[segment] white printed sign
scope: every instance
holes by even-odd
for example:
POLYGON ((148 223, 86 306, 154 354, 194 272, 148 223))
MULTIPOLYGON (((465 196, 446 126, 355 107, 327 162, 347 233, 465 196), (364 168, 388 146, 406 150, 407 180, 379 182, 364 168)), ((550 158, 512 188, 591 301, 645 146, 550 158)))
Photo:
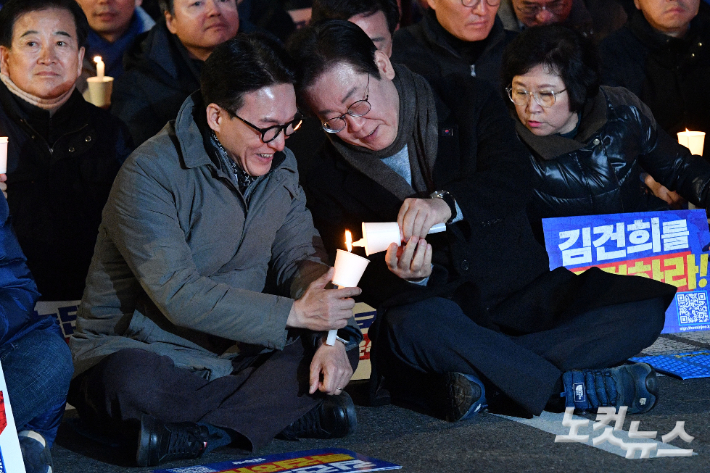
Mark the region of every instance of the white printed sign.
POLYGON ((26 473, 23 461, 18 438, 4 376, 1 365, 0 366, 0 473, 26 473))

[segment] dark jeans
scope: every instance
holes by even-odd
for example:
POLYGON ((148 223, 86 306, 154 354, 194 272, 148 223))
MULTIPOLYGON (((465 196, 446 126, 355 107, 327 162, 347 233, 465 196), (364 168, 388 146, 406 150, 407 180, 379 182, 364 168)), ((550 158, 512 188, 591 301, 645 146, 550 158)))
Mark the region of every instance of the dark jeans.
POLYGON ((537 332, 530 326, 530 333, 512 336, 482 327, 473 322, 456 303, 444 298, 434 298, 390 309, 386 312, 374 350, 379 371, 389 383, 407 383, 405 377, 423 373, 459 372, 479 375, 492 395, 498 391, 507 402, 511 401, 528 414, 539 415, 544 408, 562 372, 574 369, 610 367, 622 363, 654 342, 662 330, 666 305, 661 297, 643 301, 602 307, 570 317, 562 317, 562 324, 537 332))
POLYGON ((0 359, 6 382, 14 419, 18 432, 24 430, 34 430, 41 434, 51 447, 55 439, 64 411, 69 385, 73 372, 73 366, 71 354, 66 342, 58 333, 50 330, 35 330, 21 338, 0 348, 0 359))
MULTIPOLYGON (((125 349, 108 356, 95 366, 72 381, 69 402, 76 407, 82 419, 92 426, 122 431, 126 425, 134 424, 145 413, 167 422, 197 422, 210 424, 240 434, 250 442, 253 450, 260 448, 286 427, 316 406, 322 398, 322 394, 308 395, 309 368, 313 350, 299 340, 278 351, 260 355, 239 357, 233 363, 235 371, 230 375, 209 381, 185 369, 176 367, 171 358, 140 349, 125 349)), ((347 352, 354 370, 358 361, 358 350, 347 352)))

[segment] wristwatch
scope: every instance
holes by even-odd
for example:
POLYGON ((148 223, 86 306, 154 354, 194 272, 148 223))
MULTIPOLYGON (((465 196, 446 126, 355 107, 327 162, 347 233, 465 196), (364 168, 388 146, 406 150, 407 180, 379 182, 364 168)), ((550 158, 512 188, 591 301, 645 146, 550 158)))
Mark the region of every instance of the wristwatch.
POLYGON ((430 194, 430 198, 438 198, 443 200, 449 206, 451 213, 451 218, 445 223, 450 224, 457 216, 456 204, 454 197, 447 191, 443 190, 439 190, 430 194))

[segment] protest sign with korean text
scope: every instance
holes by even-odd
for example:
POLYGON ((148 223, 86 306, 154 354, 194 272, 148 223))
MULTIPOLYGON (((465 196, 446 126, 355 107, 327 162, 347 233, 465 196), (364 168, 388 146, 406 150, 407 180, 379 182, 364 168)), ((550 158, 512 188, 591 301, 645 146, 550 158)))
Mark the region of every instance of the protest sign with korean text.
POLYGON ((304 451, 264 456, 239 460, 187 467, 156 470, 152 473, 252 473, 275 472, 308 473, 333 473, 366 472, 392 470, 402 468, 399 465, 365 456, 348 450, 331 448, 327 449, 304 451))
POLYGON ((666 313, 666 320, 663 333, 669 333, 710 329, 708 294, 708 248, 710 244, 710 233, 704 209, 597 215, 543 219, 543 225, 546 247, 552 269, 563 266, 578 274, 593 266, 610 273, 647 277, 673 285, 679 290, 666 313))

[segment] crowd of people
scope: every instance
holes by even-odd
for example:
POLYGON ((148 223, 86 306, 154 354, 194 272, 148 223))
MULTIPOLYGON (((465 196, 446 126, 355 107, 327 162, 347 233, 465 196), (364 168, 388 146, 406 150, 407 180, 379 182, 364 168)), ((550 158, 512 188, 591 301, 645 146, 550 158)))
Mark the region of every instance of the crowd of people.
POLYGON ((52 472, 51 450, 67 401, 77 409, 85 435, 112 436, 133 448, 140 467, 196 457, 229 444, 255 452, 275 437, 343 438, 357 428, 356 408, 345 390, 357 366, 362 335, 352 315, 356 300, 375 307, 369 403, 411 405, 452 422, 470 419, 485 409, 526 416, 552 411, 627 407, 630 415, 648 412, 659 397, 655 371, 647 364, 625 362, 657 339, 677 288, 651 279, 610 274, 593 267, 578 276, 563 267, 550 271, 542 234, 543 218, 666 210, 689 203, 705 209, 710 203, 710 162, 678 144, 674 133, 686 129, 710 132, 710 22, 706 0, 200 0, 0 0, 0 136, 8 136, 7 171, 0 175, 0 297, 0 355, 27 473, 52 472), (402 241, 372 256, 358 287, 334 287, 332 265, 346 229, 357 230, 363 222, 398 222, 402 241), (68 346, 54 317, 33 311, 37 301, 81 301, 68 346), (103 110, 88 102, 87 79, 96 75, 96 54, 114 82, 110 106, 103 110), (298 28, 287 9, 312 8, 310 24, 298 28), (441 223, 447 231, 429 236, 429 229, 441 223))

